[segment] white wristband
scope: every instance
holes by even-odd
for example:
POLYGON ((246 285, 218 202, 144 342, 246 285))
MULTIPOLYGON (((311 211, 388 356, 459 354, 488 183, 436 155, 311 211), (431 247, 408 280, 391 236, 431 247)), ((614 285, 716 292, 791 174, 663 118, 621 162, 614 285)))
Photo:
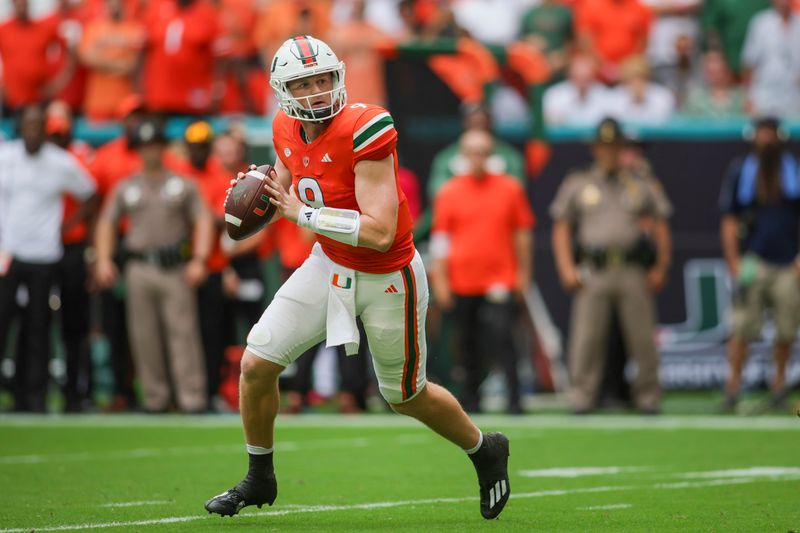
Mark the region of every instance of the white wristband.
POLYGON ((353 246, 357 246, 360 226, 360 216, 359 211, 326 207, 320 208, 314 208, 304 205, 298 214, 297 225, 310 229, 314 232, 340 242, 353 246))

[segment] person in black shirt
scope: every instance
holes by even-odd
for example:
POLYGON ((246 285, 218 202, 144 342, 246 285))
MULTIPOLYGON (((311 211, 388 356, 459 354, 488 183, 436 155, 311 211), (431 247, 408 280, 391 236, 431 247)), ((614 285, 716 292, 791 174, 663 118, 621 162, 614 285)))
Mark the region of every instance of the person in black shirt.
POLYGON ((731 412, 735 410, 740 390, 742 369, 747 356, 748 344, 760 334, 765 307, 772 307, 776 331, 774 349, 775 368, 770 397, 765 407, 772 409, 786 409, 785 370, 797 328, 800 324, 800 262, 798 241, 800 237, 800 177, 797 160, 785 149, 783 133, 776 118, 760 118, 755 122, 751 154, 731 162, 720 196, 722 248, 734 285, 731 319, 731 335, 728 347, 729 373, 722 410, 731 412))

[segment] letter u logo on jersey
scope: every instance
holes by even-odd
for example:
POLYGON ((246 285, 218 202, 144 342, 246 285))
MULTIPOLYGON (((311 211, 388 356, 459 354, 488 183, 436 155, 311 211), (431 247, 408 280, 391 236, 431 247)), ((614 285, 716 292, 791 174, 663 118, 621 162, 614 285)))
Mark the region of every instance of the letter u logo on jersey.
POLYGON ((352 285, 352 278, 348 276, 345 280, 344 284, 342 284, 338 273, 334 273, 332 279, 332 284, 337 287, 344 289, 350 289, 352 285))

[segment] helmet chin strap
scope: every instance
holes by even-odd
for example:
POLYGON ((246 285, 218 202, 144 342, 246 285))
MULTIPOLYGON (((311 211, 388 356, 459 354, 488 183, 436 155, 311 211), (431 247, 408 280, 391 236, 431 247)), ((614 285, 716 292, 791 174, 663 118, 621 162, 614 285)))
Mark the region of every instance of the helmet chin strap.
MULTIPOLYGON (((296 117, 298 118, 319 123, 321 123, 333 117, 342 105, 340 94, 337 98, 337 102, 330 105, 319 108, 307 108, 300 103, 304 100, 308 101, 312 98, 320 95, 315 95, 308 97, 293 98, 295 110, 302 117, 296 117)), ((332 99, 336 90, 330 91, 332 99)))
POLYGON ((317 122, 322 122, 326 120, 331 117, 333 109, 332 105, 321 108, 312 108, 310 109, 304 108, 299 112, 307 118, 311 119, 317 122))

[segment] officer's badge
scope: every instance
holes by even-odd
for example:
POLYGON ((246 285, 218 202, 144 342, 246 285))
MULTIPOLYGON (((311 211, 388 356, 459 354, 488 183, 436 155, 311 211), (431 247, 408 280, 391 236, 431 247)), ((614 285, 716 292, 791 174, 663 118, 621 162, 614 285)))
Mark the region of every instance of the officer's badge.
POLYGON ((174 199, 179 198, 182 194, 185 188, 184 181, 180 178, 176 176, 171 176, 166 182, 162 190, 162 194, 165 198, 170 199, 174 199))
POLYGON ((141 188, 137 185, 129 185, 124 191, 123 196, 123 200, 127 208, 132 208, 138 204, 141 199, 142 195, 141 188))
POLYGON ((602 196, 600 189, 594 184, 590 184, 585 186, 581 192, 581 202, 584 206, 591 207, 595 206, 600 203, 602 196))

